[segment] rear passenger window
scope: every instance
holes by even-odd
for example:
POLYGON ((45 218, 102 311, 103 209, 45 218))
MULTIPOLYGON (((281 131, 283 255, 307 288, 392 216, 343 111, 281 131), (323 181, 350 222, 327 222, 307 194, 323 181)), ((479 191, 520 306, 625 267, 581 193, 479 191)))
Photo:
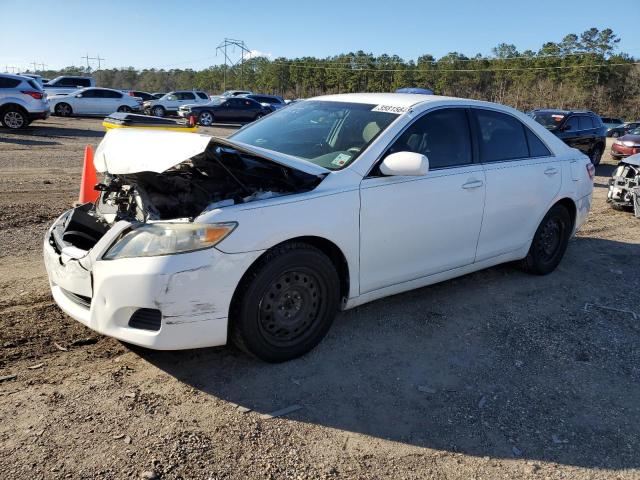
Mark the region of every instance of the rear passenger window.
POLYGON ((14 88, 20 84, 20 80, 6 77, 0 77, 0 88, 14 88))
POLYGON ((429 159, 429 169, 434 169, 464 165, 472 163, 471 137, 465 108, 447 108, 434 111, 423 116, 413 123, 398 139, 386 153, 393 153, 403 151, 409 151, 423 154, 429 159))
POLYGON ((565 129, 568 131, 577 131, 580 129, 579 120, 577 116, 571 116, 567 121, 565 125, 565 129))
POLYGON ((479 131, 479 140, 480 158, 481 162, 485 163, 509 160, 529 157, 529 151, 525 131, 521 122, 512 116, 502 113, 489 110, 473 109, 478 123, 479 131))
POLYGON ((197 95, 202 99, 208 99, 208 96, 203 92, 197 92, 197 95))
POLYGON ((524 127, 526 133, 529 149, 529 157, 536 157, 551 156, 551 153, 544 143, 539 139, 537 135, 532 132, 528 127, 524 127))

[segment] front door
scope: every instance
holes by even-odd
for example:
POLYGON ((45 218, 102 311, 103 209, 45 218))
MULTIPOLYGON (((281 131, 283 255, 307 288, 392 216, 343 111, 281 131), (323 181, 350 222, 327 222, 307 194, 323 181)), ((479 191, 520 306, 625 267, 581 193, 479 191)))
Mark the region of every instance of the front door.
POLYGON ((485 191, 485 181, 482 166, 473 162, 471 138, 467 108, 443 108, 428 113, 414 121, 392 145, 384 155, 400 151, 411 151, 426 154, 430 165, 429 172, 424 176, 415 177, 401 176, 382 176, 377 166, 361 184, 360 242, 360 285, 362 294, 392 285, 409 281, 473 263, 482 220, 485 191))

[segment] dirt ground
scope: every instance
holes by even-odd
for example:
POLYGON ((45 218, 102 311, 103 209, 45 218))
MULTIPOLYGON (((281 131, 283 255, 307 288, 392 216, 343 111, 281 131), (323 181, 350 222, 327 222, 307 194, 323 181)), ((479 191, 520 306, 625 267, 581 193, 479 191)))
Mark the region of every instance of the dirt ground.
MULTIPOLYGON (((545 277, 529 276, 507 265, 371 303, 340 315, 326 339, 309 356, 283 364, 268 365, 249 358, 232 347, 176 352, 156 352, 130 347, 92 332, 60 312, 51 299, 39 250, 46 226, 76 198, 84 144, 97 144, 104 133, 99 120, 51 118, 18 134, 0 130, 0 437, 0 477, 10 479, 98 478, 229 479, 405 478, 462 479, 640 479, 640 222, 630 213, 614 211, 605 202, 607 180, 615 163, 606 155, 597 171, 595 202, 588 222, 571 244, 557 272, 545 277), (291 406, 302 407, 278 419, 264 415, 291 406)), ((229 127, 205 130, 227 135, 229 127)))

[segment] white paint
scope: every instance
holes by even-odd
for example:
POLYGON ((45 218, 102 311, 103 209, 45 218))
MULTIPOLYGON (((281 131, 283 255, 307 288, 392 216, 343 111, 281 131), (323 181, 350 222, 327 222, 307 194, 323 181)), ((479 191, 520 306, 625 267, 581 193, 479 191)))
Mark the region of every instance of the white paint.
MULTIPOLYGON (((587 172, 588 157, 568 147, 531 118, 508 107, 478 101, 409 94, 350 94, 317 98, 328 101, 347 101, 375 105, 398 105, 408 108, 348 167, 332 172, 303 160, 252 147, 248 149, 280 163, 312 173, 327 175, 314 190, 292 195, 272 196, 265 194, 249 203, 223 204, 201 214, 195 221, 207 223, 233 221, 239 226, 215 248, 177 255, 104 261, 102 255, 129 224, 119 221, 86 256, 67 255, 63 263, 45 238, 45 263, 52 285, 53 296, 64 311, 95 330, 131 343, 159 349, 175 349, 220 345, 226 342, 230 301, 241 277, 262 253, 277 244, 301 236, 316 236, 334 243, 345 256, 349 273, 349 289, 344 309, 526 256, 540 218, 561 198, 570 198, 576 205, 575 231, 585 222, 590 206, 593 185, 587 172), (433 109, 449 107, 483 107, 513 115, 534 131, 553 153, 551 157, 518 159, 484 165, 477 163, 458 167, 420 170, 424 175, 367 176, 398 134, 419 116, 433 109), (127 327, 127 321, 136 308, 160 308, 164 317, 160 332, 150 332, 127 327), (83 309, 62 293, 61 288, 92 297, 91 309, 83 309)), ((99 170, 124 173, 146 170, 160 172, 204 150, 211 137, 171 132, 135 132, 124 129, 110 132, 98 150, 95 163, 99 170)))

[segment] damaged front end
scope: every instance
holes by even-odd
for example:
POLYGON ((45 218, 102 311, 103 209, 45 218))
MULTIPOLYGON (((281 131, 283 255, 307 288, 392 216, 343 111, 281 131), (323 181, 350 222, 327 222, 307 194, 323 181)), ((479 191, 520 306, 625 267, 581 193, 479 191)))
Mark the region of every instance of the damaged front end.
POLYGON ((272 158, 233 144, 226 140, 207 136, 167 132, 136 132, 116 130, 108 133, 96 152, 95 166, 104 178, 95 188, 100 191, 98 202, 77 208, 67 220, 65 230, 61 232, 54 229, 54 239, 60 247, 71 246, 88 251, 116 222, 123 221, 136 225, 166 221, 192 222, 200 215, 211 210, 286 195, 308 191, 316 187, 326 174, 323 169, 312 164, 299 166, 295 160, 272 158))
POLYGON ((607 196, 607 201, 617 208, 626 209, 633 209, 635 216, 640 218, 640 154, 631 156, 620 162, 609 181, 609 188, 607 196))

